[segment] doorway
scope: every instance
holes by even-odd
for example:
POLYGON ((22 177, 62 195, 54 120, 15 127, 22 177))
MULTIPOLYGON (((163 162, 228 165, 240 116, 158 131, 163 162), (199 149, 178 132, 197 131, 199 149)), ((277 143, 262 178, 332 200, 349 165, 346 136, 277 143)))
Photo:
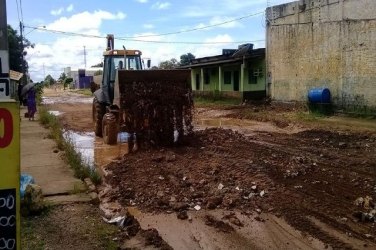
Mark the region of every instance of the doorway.
POLYGON ((234 71, 233 74, 233 90, 235 91, 239 91, 239 71, 234 71))
POLYGON ((200 90, 200 74, 196 74, 195 80, 196 86, 196 90, 200 90))

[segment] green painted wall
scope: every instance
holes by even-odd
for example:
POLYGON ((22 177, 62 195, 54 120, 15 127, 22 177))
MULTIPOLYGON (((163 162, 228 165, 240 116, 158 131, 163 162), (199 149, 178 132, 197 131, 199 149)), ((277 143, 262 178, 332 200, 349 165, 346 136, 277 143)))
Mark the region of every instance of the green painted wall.
MULTIPOLYGON (((266 64, 265 59, 255 59, 257 60, 247 61, 244 68, 243 91, 260 91, 265 90, 266 82, 266 64), (259 76, 252 79, 257 83, 250 83, 250 72, 259 72, 259 76)), ((194 68, 191 70, 192 84, 192 90, 198 90, 202 90, 202 84, 204 91, 212 91, 219 90, 219 65, 214 67, 203 68, 204 76, 202 76, 201 68, 194 68), (200 87, 199 89, 196 88, 196 77, 197 73, 199 75, 200 87), (209 74, 209 83, 205 83, 205 74, 209 74)), ((239 84, 239 92, 242 89, 241 84, 241 65, 240 64, 236 65, 222 65, 222 76, 221 91, 234 91, 234 74, 238 72, 239 84), (225 72, 230 72, 231 74, 230 84, 225 84, 225 72)))
POLYGON ((265 90, 266 86, 266 63, 265 59, 256 59, 258 60, 247 61, 244 70, 244 91, 258 91, 265 90), (253 81, 258 83, 256 84, 250 82, 250 77, 249 77, 251 72, 258 72, 256 71, 261 72, 258 77, 254 77, 256 81, 253 81))
POLYGON ((241 74, 240 73, 241 69, 240 64, 238 65, 223 65, 222 68, 222 82, 221 87, 222 85, 222 91, 234 91, 234 75, 237 70, 239 81, 239 92, 240 90, 240 78, 241 74), (225 84, 225 72, 231 72, 231 83, 229 84, 225 84))

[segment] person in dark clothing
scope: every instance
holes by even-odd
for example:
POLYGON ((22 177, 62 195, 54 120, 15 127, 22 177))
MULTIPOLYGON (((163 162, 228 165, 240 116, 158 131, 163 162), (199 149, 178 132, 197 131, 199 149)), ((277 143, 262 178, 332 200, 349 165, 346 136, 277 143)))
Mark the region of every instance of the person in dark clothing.
POLYGON ((33 87, 28 91, 27 96, 29 97, 27 97, 28 115, 29 120, 33 120, 34 122, 34 115, 36 112, 37 111, 36 106, 36 93, 33 87))

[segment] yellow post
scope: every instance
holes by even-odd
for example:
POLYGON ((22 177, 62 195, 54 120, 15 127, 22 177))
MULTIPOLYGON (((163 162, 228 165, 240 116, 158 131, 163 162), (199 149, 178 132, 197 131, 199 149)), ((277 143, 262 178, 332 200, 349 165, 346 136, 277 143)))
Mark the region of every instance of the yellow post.
POLYGON ((8 99, 8 100, 0 100, 0 249, 21 249, 20 238, 20 116, 19 105, 16 101, 8 99))

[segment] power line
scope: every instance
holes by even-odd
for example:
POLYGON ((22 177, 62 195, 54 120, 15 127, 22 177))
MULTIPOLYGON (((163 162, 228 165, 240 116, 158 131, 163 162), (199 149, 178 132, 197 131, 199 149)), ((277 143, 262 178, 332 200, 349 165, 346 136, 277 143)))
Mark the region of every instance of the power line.
POLYGON ((164 33, 157 34, 151 35, 142 35, 130 37, 120 37, 116 39, 132 39, 137 38, 154 37, 170 35, 178 34, 196 31, 210 28, 220 26, 237 21, 238 21, 251 17, 259 15, 265 13, 263 12, 259 12, 257 13, 249 14, 244 16, 228 20, 229 21, 226 21, 214 24, 195 28, 187 29, 179 31, 164 33))
MULTIPOLYGON (((139 38, 155 37, 164 36, 178 34, 190 32, 202 30, 223 25, 226 24, 245 19, 250 17, 259 15, 265 12, 257 12, 259 13, 254 13, 222 22, 210 25, 195 28, 187 29, 179 31, 164 33, 149 35, 143 35, 128 37, 118 37, 115 39, 126 41, 144 42, 163 43, 171 43, 194 44, 210 44, 223 43, 228 44, 228 42, 210 42, 204 43, 200 42, 176 42, 156 41, 152 41, 136 39, 139 38)), ((56 30, 29 26, 24 27, 40 30, 58 34, 84 37, 97 38, 107 38, 103 36, 93 35, 89 35, 81 34, 73 32, 56 30)), ((230 42, 233 43, 239 43, 237 42, 230 42)), ((239 42, 244 42, 243 40, 239 42)))
MULTIPOLYGON (((208 45, 215 44, 235 44, 251 42, 260 42, 265 40, 245 41, 241 41, 221 42, 202 42, 182 41, 156 41, 148 40, 124 38, 120 37, 116 39, 119 40, 125 41, 140 42, 149 43, 170 44, 199 44, 203 45, 208 44, 208 45)), ((28 26, 24 26, 27 28, 31 28, 43 31, 59 34, 71 36, 85 37, 89 38, 106 39, 106 37, 104 36, 93 35, 83 34, 71 32, 55 30, 36 27, 28 26)))

